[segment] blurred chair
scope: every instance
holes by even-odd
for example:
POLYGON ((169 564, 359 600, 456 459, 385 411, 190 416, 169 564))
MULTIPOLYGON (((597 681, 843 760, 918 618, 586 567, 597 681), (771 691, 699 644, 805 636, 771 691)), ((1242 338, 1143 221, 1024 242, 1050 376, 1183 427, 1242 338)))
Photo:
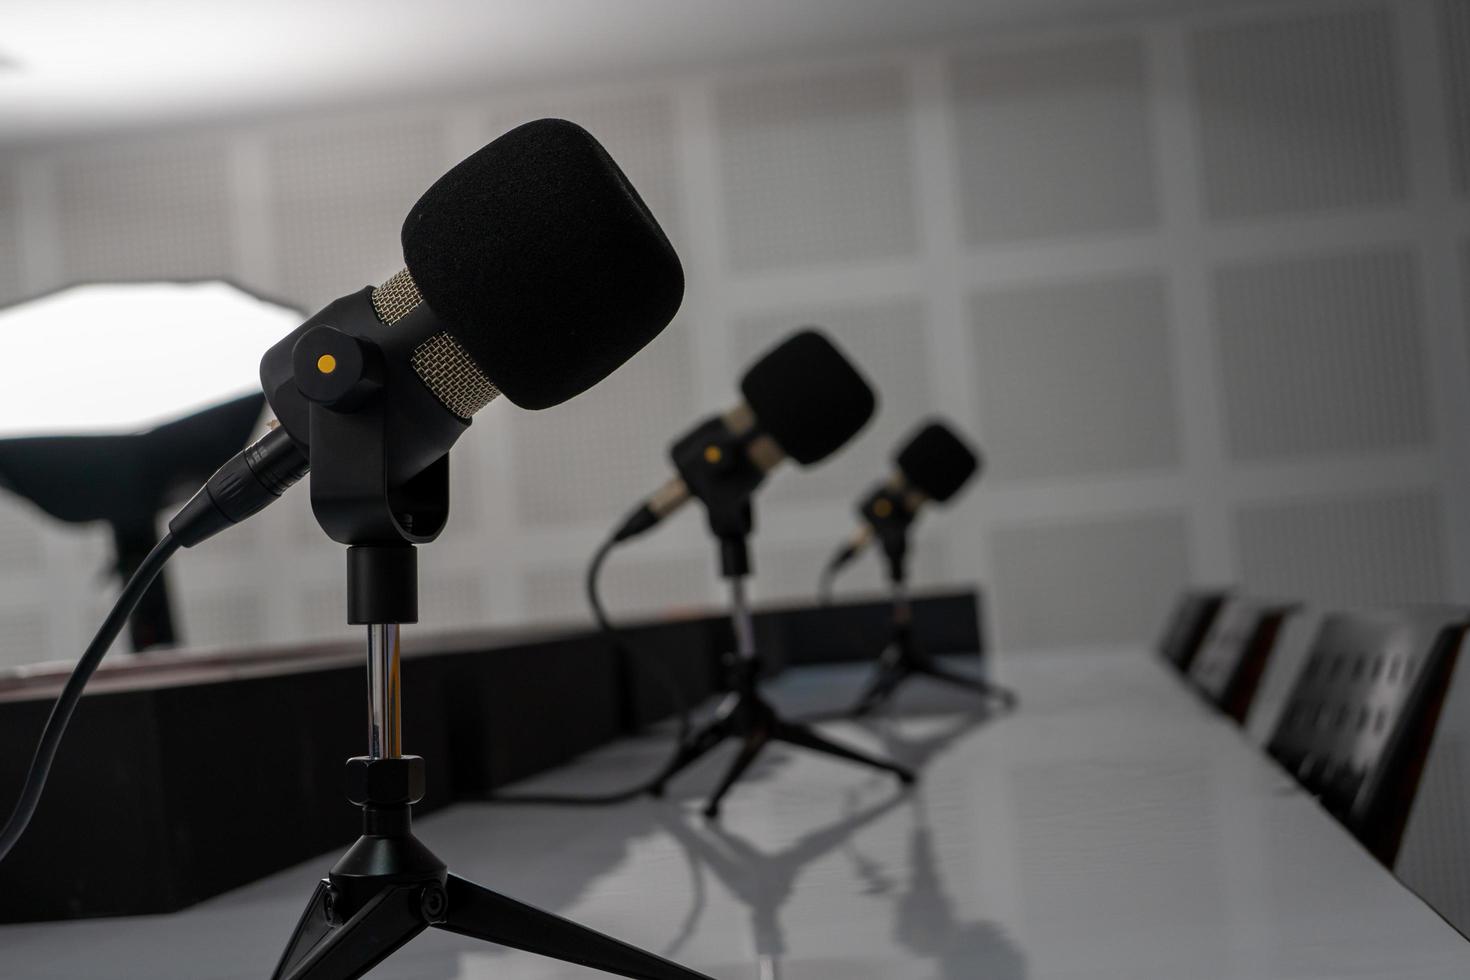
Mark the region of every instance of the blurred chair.
POLYGON ((1386 866, 1393 866, 1466 628, 1466 609, 1436 608, 1365 613, 1336 613, 1325 618, 1267 750, 1386 866))
POLYGON ((1229 594, 1228 590, 1192 590, 1182 594, 1175 604, 1157 648, 1160 655, 1182 673, 1187 673, 1209 630, 1229 594))
POLYGON ((1243 724, 1248 715, 1284 623, 1300 606, 1295 603, 1270 602, 1251 598, 1230 598, 1223 604, 1188 671, 1189 680, 1205 698, 1238 723, 1243 724))

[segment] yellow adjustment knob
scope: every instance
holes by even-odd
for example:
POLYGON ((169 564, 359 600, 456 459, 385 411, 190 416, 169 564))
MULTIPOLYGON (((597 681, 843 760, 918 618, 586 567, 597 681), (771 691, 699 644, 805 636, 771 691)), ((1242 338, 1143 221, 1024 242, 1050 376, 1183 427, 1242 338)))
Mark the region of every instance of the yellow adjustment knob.
POLYGON ((890 501, 886 499, 879 499, 874 503, 873 508, 875 515, 881 518, 885 518, 892 513, 892 505, 890 501))
POLYGON ((710 445, 705 448, 703 455, 707 463, 716 464, 722 460, 723 454, 719 446, 715 445, 710 445))
POLYGON ((319 371, 324 374, 330 374, 334 372, 337 366, 336 358, 331 354, 322 354, 317 360, 316 365, 319 371))

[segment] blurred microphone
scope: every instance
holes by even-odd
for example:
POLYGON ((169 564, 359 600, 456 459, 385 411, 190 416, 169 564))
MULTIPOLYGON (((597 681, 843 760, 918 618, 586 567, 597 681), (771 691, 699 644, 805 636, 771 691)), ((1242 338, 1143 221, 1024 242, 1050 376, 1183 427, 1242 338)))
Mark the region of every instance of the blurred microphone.
MULTIPOLYGON (((750 463, 764 476, 788 457, 805 467, 826 458, 853 437, 872 416, 877 401, 871 388, 844 354, 816 327, 804 327, 765 354, 747 370, 739 383, 743 401, 728 411, 695 427, 690 434, 717 423, 727 434, 739 440, 750 463)), ((622 541, 651 529, 690 499, 691 491, 683 478, 674 477, 631 512, 611 540, 622 541)), ((705 462, 715 466, 722 461, 707 456, 705 462)), ((713 444, 707 452, 720 452, 713 444)))
POLYGON ((927 501, 946 502, 956 494, 980 468, 980 457, 953 430, 937 419, 930 419, 911 436, 894 457, 895 472, 860 501, 858 511, 864 523, 832 557, 824 573, 824 579, 828 580, 865 550, 886 526, 907 527, 927 501))
POLYGON ((674 249, 631 183, 601 145, 583 129, 565 120, 541 119, 510 130, 447 172, 424 193, 404 221, 401 238, 406 268, 380 285, 338 299, 267 351, 261 362, 261 385, 280 425, 221 468, 168 525, 175 538, 188 547, 250 516, 277 498, 309 470, 312 401, 347 411, 384 387, 393 393, 383 408, 389 485, 399 487, 444 457, 478 411, 501 394, 521 408, 540 409, 555 405, 595 385, 651 341, 671 321, 683 298, 683 271, 674 249), (347 377, 360 380, 341 391, 347 377))

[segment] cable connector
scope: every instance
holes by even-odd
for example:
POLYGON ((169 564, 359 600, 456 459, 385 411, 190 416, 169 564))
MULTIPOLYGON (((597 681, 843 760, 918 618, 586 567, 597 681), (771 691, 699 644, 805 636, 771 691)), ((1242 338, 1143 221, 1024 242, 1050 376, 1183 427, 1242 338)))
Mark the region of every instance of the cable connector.
POLYGON ((309 469, 309 460, 283 428, 277 427, 221 466, 169 522, 169 532, 183 547, 192 547, 262 510, 303 477, 309 469))

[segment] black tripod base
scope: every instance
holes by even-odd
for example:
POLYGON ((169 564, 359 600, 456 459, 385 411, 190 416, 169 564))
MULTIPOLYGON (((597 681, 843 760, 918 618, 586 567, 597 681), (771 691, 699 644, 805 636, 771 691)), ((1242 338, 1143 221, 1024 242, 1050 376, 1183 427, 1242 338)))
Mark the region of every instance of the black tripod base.
POLYGON ((1013 709, 1018 702, 1016 695, 1009 689, 948 668, 929 655, 918 651, 908 631, 900 631, 884 652, 874 674, 850 713, 859 717, 870 714, 890 699, 901 685, 912 677, 922 677, 971 692, 981 697, 995 702, 1003 709, 1013 709))
POLYGON ((782 742, 894 774, 905 785, 913 784, 917 776, 909 769, 830 740, 809 726, 785 720, 755 690, 752 668, 742 667, 743 679, 738 690, 727 697, 718 710, 714 719, 689 737, 648 790, 653 796, 662 797, 669 781, 728 738, 740 739, 741 748, 703 810, 707 818, 717 819, 724 798, 769 742, 782 742))
POLYGON ((436 928, 637 980, 711 980, 706 976, 562 918, 504 896, 452 874, 410 831, 408 805, 379 806, 365 805, 366 832, 316 888, 272 976, 276 980, 344 980, 360 977, 427 928, 436 928))
POLYGON ((452 874, 445 874, 442 881, 382 884, 381 889, 346 919, 338 909, 340 891, 331 877, 320 881, 273 976, 277 980, 312 978, 342 980, 360 977, 425 929, 433 927, 638 980, 710 980, 703 975, 539 909, 501 895, 452 874))

